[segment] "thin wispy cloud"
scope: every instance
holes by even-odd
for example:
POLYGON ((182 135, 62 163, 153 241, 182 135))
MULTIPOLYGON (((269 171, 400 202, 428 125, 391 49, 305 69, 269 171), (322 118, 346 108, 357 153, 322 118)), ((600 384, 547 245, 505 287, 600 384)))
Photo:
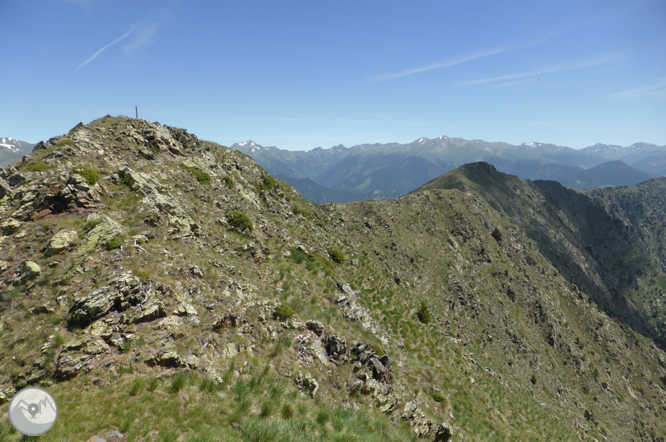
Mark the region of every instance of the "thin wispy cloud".
POLYGON ((531 71, 496 77, 470 81, 459 83, 459 86, 474 86, 495 83, 522 78, 529 77, 551 73, 558 72, 568 71, 586 68, 604 64, 610 61, 613 57, 602 57, 582 62, 557 65, 538 70, 531 71))
POLYGON ((500 48, 502 49, 497 49, 461 57, 457 59, 447 61, 424 66, 417 68, 401 72, 382 74, 371 78, 376 81, 381 81, 399 78, 432 70, 450 67, 468 62, 474 60, 514 50, 514 48, 500 48))
POLYGON ((521 49, 525 49, 535 47, 541 45, 550 38, 566 31, 566 29, 562 28, 545 35, 541 39, 524 44, 508 46, 478 52, 453 59, 400 72, 381 74, 372 78, 375 81, 382 81, 389 80, 425 72, 432 70, 451 67, 475 60, 521 49))
POLYGON ((133 28, 136 38, 124 46, 123 49, 125 53, 129 53, 138 48, 153 43, 155 39, 154 37, 160 27, 157 23, 152 23, 150 24, 138 25, 133 28))
POLYGON ((656 84, 649 86, 638 88, 631 89, 614 93, 614 94, 609 95, 614 98, 631 99, 645 97, 649 97, 662 96, 666 97, 666 78, 663 78, 656 84))
POLYGON ((127 38, 133 31, 131 29, 128 31, 119 38, 111 43, 108 44, 100 49, 94 54, 89 58, 77 67, 77 69, 79 69, 92 61, 102 53, 102 52, 127 38))

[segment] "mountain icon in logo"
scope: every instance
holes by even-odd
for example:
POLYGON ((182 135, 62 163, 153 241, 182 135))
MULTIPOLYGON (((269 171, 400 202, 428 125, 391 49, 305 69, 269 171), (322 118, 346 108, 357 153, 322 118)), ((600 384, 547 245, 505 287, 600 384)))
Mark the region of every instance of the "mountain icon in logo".
POLYGON ((9 418, 11 423, 18 432, 27 436, 38 436, 47 432, 54 426, 58 416, 58 408, 54 397, 44 389, 36 387, 30 387, 20 390, 12 399, 9 406, 9 418))

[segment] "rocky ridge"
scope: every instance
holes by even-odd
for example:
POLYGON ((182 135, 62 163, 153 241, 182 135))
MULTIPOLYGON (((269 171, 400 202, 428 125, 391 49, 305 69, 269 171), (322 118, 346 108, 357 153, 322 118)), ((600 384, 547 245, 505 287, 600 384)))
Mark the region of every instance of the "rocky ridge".
POLYGON ((168 425, 177 437, 254 441, 269 428, 274 440, 357 438, 370 440, 380 427, 388 440, 425 438, 436 441, 510 439, 567 440, 582 439, 663 440, 666 418, 666 356, 655 344, 597 309, 589 294, 569 282, 524 230, 473 190, 424 190, 396 200, 315 206, 286 184, 271 177, 246 156, 177 129, 142 120, 106 117, 37 145, 32 155, 0 172, 0 332, 7 345, 0 350, 0 398, 6 400, 23 385, 44 385, 69 404, 68 426, 59 424, 48 436, 80 439, 118 424, 123 435, 134 440, 164 439, 168 425), (102 407, 98 394, 118 398, 121 405, 100 408, 98 421, 86 420, 76 406, 102 407), (365 415, 372 420, 351 429, 365 415))

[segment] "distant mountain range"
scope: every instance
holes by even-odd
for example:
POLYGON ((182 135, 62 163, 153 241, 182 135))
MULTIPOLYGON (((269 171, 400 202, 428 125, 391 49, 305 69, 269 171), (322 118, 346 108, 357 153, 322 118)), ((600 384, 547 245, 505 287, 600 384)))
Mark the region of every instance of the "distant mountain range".
POLYGON ((10 138, 0 138, 0 167, 4 167, 17 161, 25 155, 30 154, 35 145, 30 143, 10 138))
POLYGON ((500 171, 530 180, 555 180, 566 186, 582 190, 601 187, 633 185, 652 178, 666 175, 666 147, 647 143, 636 143, 627 147, 599 144, 578 150, 558 145, 533 142, 516 145, 500 142, 490 142, 442 136, 436 139, 420 138, 412 143, 364 144, 348 148, 340 145, 328 149, 316 148, 309 151, 290 151, 272 147, 265 147, 250 141, 235 144, 230 147, 248 155, 272 175, 290 183, 308 199, 319 204, 374 199, 394 198, 404 195, 438 177, 465 164, 482 161, 490 163, 500 171))

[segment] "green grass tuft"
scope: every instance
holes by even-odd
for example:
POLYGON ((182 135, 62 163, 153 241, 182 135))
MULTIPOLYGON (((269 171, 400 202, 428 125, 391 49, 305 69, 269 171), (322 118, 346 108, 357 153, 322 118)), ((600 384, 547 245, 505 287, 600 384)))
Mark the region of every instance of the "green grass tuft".
POLYGON ((75 145, 75 144, 72 140, 68 139, 62 139, 55 143, 56 148, 57 147, 69 146, 74 147, 75 145))
POLYGON ((178 373, 172 378, 171 382, 170 387, 169 389, 171 393, 177 393, 183 389, 186 383, 186 377, 182 373, 178 373))
POLYGON ((53 166, 50 165, 42 161, 38 160, 34 161, 32 161, 27 164, 24 169, 25 171, 29 172, 33 172, 44 171, 52 169, 53 166))

